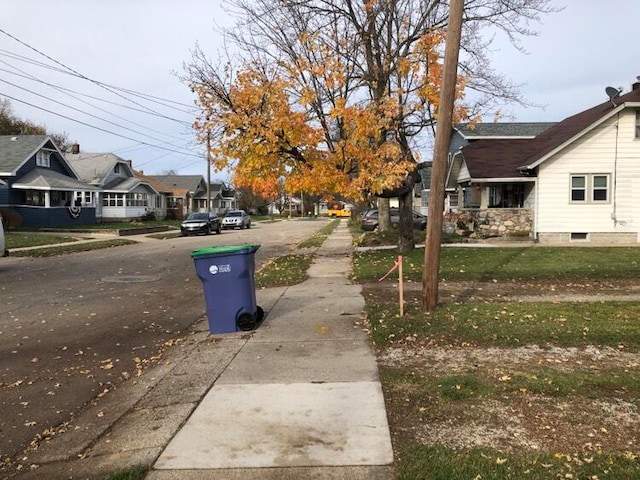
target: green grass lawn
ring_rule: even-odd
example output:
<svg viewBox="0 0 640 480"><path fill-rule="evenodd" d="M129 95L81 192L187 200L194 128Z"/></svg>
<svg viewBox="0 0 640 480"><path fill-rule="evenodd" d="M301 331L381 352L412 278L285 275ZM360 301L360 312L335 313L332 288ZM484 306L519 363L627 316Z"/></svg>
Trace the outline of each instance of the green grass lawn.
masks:
<svg viewBox="0 0 640 480"><path fill-rule="evenodd" d="M23 248L28 247L48 245L77 241L75 237L46 234L25 233L7 232L5 238L7 249Z"/></svg>
<svg viewBox="0 0 640 480"><path fill-rule="evenodd" d="M154 221L132 222L125 222L103 223L98 224L76 225L72 227L60 227L61 229L68 230L94 230L98 231L103 230L118 230L134 228L166 226L171 227L179 228L183 220L152 220Z"/></svg>
<svg viewBox="0 0 640 480"><path fill-rule="evenodd" d="M453 281L466 280L480 281L543 280L565 281L578 280L635 279L640 277L640 250L636 247L542 247L535 246L519 247L459 247L453 246L441 248L440 269L440 279ZM398 256L397 252L387 250L356 253L354 260L354 279L359 282L367 282L379 279L388 271ZM421 281L425 254L425 249L417 249L404 255L404 273L406 280Z"/></svg>
<svg viewBox="0 0 640 480"><path fill-rule="evenodd" d="M134 241L122 238L113 239L87 243L83 243L55 246L57 245L47 246L33 250L11 251L11 257L48 257L74 253L101 249L138 243Z"/></svg>
<svg viewBox="0 0 640 480"><path fill-rule="evenodd" d="M443 302L432 313L421 310L419 293L409 290L403 318L398 313L396 288L372 283L364 285L367 329L376 348L394 448L399 480L429 479L640 479L640 377L640 301L605 301L578 302L556 301L517 302L508 292L526 292L520 285L557 285L554 294L562 294L561 288L578 284L584 297L589 298L589 283L617 282L619 288L635 292L640 281L639 250L635 247L526 247L508 248L442 247L440 278L446 281L490 282L501 295L489 294L486 298ZM371 282L385 275L398 256L393 250L358 253L354 260L354 278L360 282ZM420 283L425 251L421 249L404 256L404 272L407 279Z"/></svg>
<svg viewBox="0 0 640 480"><path fill-rule="evenodd" d="M417 304L405 306L405 317L399 317L397 303L377 302L371 298L367 302L367 314L371 321L371 338L377 345L388 346L409 336L415 340L431 344L479 346L483 347L494 346L510 348L531 344L581 348L593 344L617 348L621 346L632 351L640 351L640 302L588 302L482 303L444 304L432 312L423 312Z"/></svg>

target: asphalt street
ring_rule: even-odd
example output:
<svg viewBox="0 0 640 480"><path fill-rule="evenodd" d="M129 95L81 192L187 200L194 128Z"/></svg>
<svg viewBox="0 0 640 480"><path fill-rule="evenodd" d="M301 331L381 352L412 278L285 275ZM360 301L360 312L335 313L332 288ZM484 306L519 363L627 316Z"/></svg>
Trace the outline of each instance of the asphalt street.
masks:
<svg viewBox="0 0 640 480"><path fill-rule="evenodd" d="M142 370L162 362L166 350L179 343L190 326L203 317L205 309L201 283L195 273L191 251L202 246L260 244L256 257L257 268L270 258L288 253L298 243L314 233L326 223L301 219L270 224L254 224L250 230L226 231L218 235L159 240L149 239L134 245L47 258L0 258L0 407L3 413L0 417L0 462L6 463L19 457L24 450L66 428L67 423L97 399L111 394L115 387L134 380Z"/></svg>

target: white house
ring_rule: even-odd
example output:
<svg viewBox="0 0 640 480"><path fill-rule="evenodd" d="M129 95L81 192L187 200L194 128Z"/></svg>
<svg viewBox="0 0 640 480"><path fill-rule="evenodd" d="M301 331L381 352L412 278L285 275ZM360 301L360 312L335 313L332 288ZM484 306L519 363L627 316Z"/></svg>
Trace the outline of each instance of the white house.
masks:
<svg viewBox="0 0 640 480"><path fill-rule="evenodd" d="M155 213L157 218L164 218L163 211L166 215L166 197L158 192L155 188L148 183L136 178L130 162L110 153L80 153L78 144L73 144L71 153L65 154L65 158L73 167L83 181L100 189L96 207L96 217L102 221L126 221L140 218L151 212Z"/></svg>
<svg viewBox="0 0 640 480"><path fill-rule="evenodd" d="M554 124L533 138L476 140L453 153L446 186L455 191L460 211L477 232L487 235L521 235L526 233L541 243L566 243L570 242L640 244L640 82L634 84L632 90Z"/></svg>

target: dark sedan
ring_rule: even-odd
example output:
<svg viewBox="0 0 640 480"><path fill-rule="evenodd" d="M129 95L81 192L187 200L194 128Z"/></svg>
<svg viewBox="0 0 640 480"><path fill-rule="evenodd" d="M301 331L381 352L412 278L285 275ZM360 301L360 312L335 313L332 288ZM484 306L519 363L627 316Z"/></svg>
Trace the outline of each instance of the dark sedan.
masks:
<svg viewBox="0 0 640 480"><path fill-rule="evenodd" d="M193 234L211 234L214 232L221 234L221 220L216 214L203 212L199 212L197 213L192 213L181 223L181 235L185 236Z"/></svg>
<svg viewBox="0 0 640 480"><path fill-rule="evenodd" d="M362 215L361 224L362 231L374 231L378 226L378 209L372 209L367 211ZM414 211L413 213L413 229L425 230L427 223L427 217ZM399 210L396 208L390 208L391 223L394 228L397 228L399 221Z"/></svg>

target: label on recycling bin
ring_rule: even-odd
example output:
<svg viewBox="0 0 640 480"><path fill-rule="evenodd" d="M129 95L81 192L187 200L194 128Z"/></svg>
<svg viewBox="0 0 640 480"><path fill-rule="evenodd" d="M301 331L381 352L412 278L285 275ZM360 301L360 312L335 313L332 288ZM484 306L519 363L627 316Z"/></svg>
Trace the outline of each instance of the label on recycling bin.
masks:
<svg viewBox="0 0 640 480"><path fill-rule="evenodd" d="M219 273L230 273L231 271L231 265L229 264L224 264L222 265L211 265L209 268L209 272L213 275L215 275Z"/></svg>

